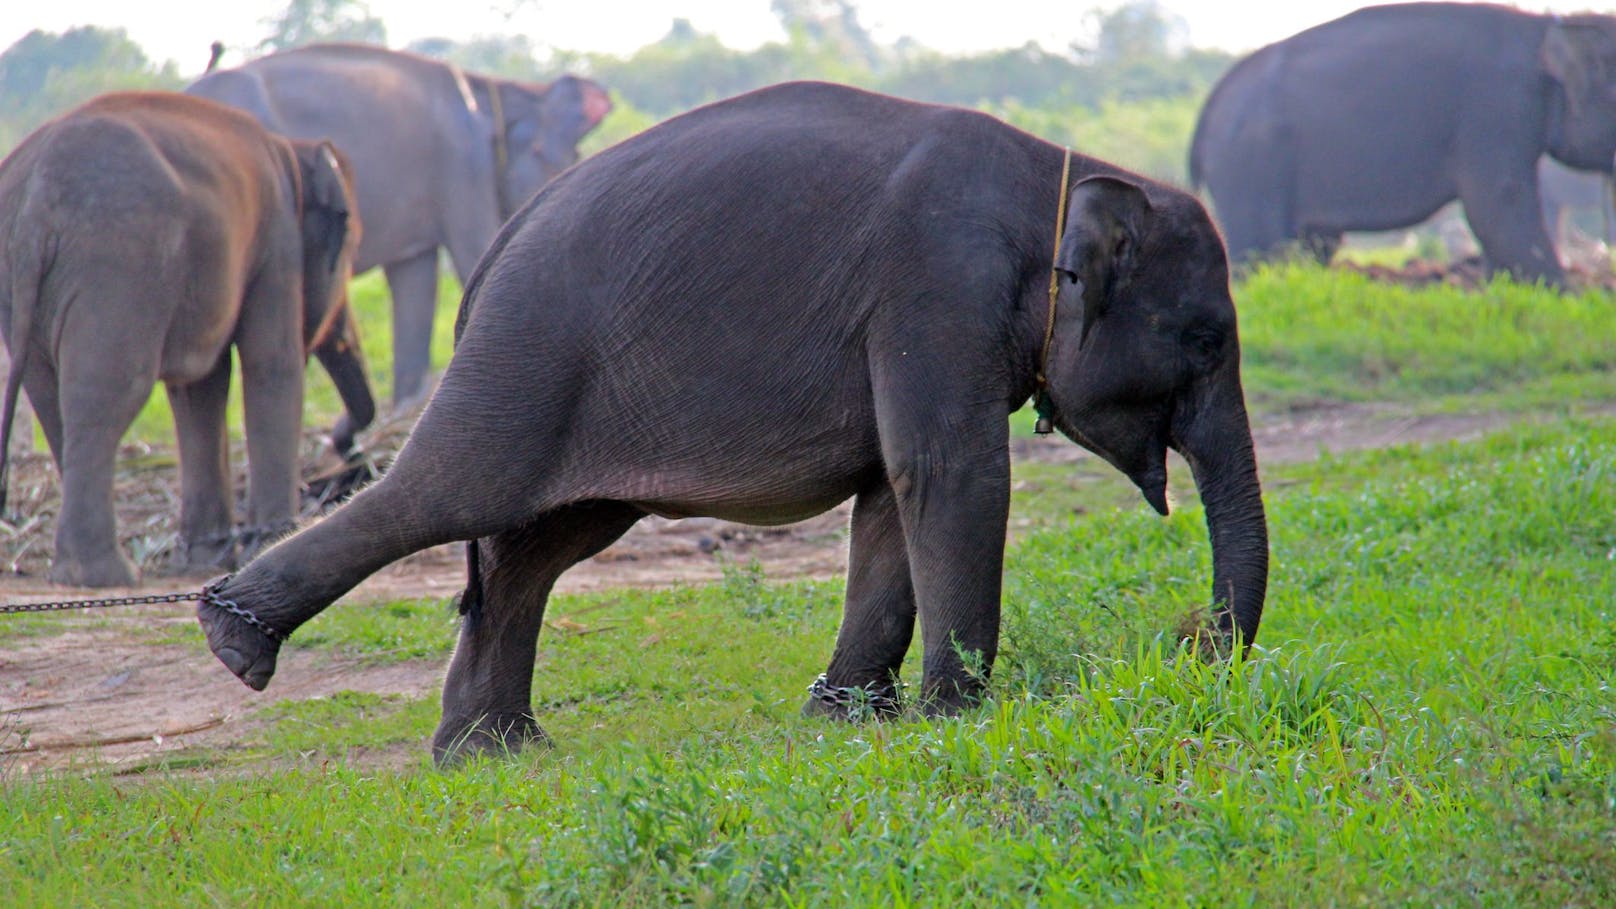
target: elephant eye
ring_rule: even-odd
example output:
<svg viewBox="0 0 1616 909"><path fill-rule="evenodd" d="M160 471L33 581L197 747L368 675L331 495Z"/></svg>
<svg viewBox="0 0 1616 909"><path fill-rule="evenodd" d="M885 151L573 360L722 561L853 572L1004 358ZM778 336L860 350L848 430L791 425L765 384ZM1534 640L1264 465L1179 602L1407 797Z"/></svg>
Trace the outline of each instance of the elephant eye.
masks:
<svg viewBox="0 0 1616 909"><path fill-rule="evenodd" d="M1199 359L1209 360L1214 358L1220 353L1225 339L1224 332L1216 326L1199 326L1187 330L1185 338L1186 347Z"/></svg>

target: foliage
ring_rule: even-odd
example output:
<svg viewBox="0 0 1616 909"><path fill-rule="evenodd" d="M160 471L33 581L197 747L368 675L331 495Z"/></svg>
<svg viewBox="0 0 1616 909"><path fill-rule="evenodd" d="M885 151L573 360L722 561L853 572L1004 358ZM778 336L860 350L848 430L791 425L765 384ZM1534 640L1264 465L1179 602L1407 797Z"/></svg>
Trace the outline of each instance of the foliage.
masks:
<svg viewBox="0 0 1616 909"><path fill-rule="evenodd" d="M363 0L290 0L281 12L262 20L270 33L257 45L260 51L270 52L287 49L318 41L347 41L377 44L386 44L386 29L382 21L370 13L368 6Z"/></svg>
<svg viewBox="0 0 1616 909"><path fill-rule="evenodd" d="M1564 294L1499 278L1476 292L1443 285L1413 288L1381 283L1353 271L1289 263L1257 267L1237 287L1245 386L1259 406L1287 406L1325 401L1396 400L1430 404L1446 397L1500 394L1522 401L1570 401L1563 384L1573 375L1591 379L1601 388L1616 388L1616 320L1610 295L1596 290Z"/></svg>
<svg viewBox="0 0 1616 909"><path fill-rule="evenodd" d="M424 741L436 720L434 702L353 693L280 706L260 748L245 754L199 752L136 777L75 773L52 779L6 779L0 826L8 903L19 907L104 902L174 906L231 904L882 905L1609 905L1616 896L1616 647L1609 607L1616 599L1616 423L1572 421L1471 443L1368 453L1269 471L1276 568L1260 646L1249 659L1207 665L1164 633L1203 595L1209 557L1197 507L1160 521L1142 508L1041 521L1021 535L1007 558L1005 641L991 703L956 719L847 726L799 717L800 687L824 661L837 611L835 584L774 584L747 569L709 586L559 597L541 647L537 707L558 747L450 772L369 767L375 748ZM442 626L430 621L394 630L446 652ZM340 642L328 626L323 647L376 647L362 637Z"/></svg>
<svg viewBox="0 0 1616 909"><path fill-rule="evenodd" d="M157 67L122 28L82 26L57 34L34 29L0 54L0 127L0 153L10 149L45 121L103 93L117 90L176 89L182 83L172 61Z"/></svg>

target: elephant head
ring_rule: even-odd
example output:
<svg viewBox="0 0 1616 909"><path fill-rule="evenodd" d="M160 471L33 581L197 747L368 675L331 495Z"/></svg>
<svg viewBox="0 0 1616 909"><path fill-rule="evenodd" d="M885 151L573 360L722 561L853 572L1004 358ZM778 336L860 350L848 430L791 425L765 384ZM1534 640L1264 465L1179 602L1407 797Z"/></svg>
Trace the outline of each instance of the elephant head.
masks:
<svg viewBox="0 0 1616 909"><path fill-rule="evenodd" d="M375 407L355 321L348 308L347 287L362 230L357 207L351 164L331 142L292 141L300 170L302 238L303 242L304 348L315 355L332 378L347 411L331 431L333 448L346 457L353 449L353 436L374 419Z"/></svg>
<svg viewBox="0 0 1616 909"><path fill-rule="evenodd" d="M1055 425L1068 437L1104 458L1130 478L1159 513L1168 513L1166 449L1176 450L1188 461L1206 510L1214 559L1212 598L1220 632L1236 632L1247 647L1257 632L1266 592L1268 540L1254 449L1241 385L1239 345L1224 248L1205 210L1191 196L1163 195L1154 206L1140 187L1121 179L1102 176L1081 180L1070 193L1068 215L1055 263L1062 278L1046 369Z"/></svg>
<svg viewBox="0 0 1616 909"><path fill-rule="evenodd" d="M577 145L613 108L606 90L593 81L566 75L547 85L539 86L503 80L490 80L490 90L498 91L505 127L507 158L499 186L501 206L507 216L547 182L579 159Z"/></svg>
<svg viewBox="0 0 1616 909"><path fill-rule="evenodd" d="M1616 146L1616 17L1586 14L1565 17L1549 25L1540 49L1541 66L1553 82L1547 150L1556 159L1576 169L1611 172Z"/></svg>

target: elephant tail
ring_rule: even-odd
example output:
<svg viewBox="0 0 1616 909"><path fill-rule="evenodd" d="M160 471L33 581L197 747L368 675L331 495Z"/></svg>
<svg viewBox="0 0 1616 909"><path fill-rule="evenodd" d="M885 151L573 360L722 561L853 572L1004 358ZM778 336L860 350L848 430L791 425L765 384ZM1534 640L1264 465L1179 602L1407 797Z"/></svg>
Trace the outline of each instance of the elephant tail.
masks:
<svg viewBox="0 0 1616 909"><path fill-rule="evenodd" d="M9 455L14 419L23 377L31 347L32 324L47 266L42 238L35 233L29 242L14 243L9 251L12 268L10 292L10 343L11 361L7 376L3 405L0 409L0 515L4 515L9 485Z"/></svg>

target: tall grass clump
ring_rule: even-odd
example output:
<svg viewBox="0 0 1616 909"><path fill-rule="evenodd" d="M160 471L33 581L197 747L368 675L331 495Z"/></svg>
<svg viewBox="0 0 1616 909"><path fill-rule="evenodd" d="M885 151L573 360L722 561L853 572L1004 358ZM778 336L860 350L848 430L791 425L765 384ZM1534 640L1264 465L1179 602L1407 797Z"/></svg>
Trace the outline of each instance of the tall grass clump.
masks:
<svg viewBox="0 0 1616 909"><path fill-rule="evenodd" d="M1322 401L1428 401L1449 396L1495 394L1546 402L1574 398L1573 385L1584 395L1591 380L1599 390L1616 390L1616 304L1605 291L1565 293L1499 278L1476 291L1441 285L1413 288L1381 282L1351 271L1290 263L1259 266L1243 278L1234 289L1240 316L1242 367L1248 395L1260 406L1284 406Z"/></svg>

